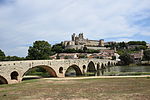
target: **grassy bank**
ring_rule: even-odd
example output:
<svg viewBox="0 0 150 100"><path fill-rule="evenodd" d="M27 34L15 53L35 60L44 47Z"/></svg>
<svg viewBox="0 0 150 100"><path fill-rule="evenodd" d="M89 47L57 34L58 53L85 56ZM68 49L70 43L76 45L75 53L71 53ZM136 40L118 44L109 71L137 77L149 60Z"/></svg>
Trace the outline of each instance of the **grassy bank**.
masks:
<svg viewBox="0 0 150 100"><path fill-rule="evenodd" d="M150 78L119 78L117 79L92 79L72 80L57 80L43 79L33 80L23 81L22 83L9 85L1 85L0 88L0 100L17 100L15 99L23 100L27 99L28 100L46 100L44 99L51 100L109 100L107 99L114 100L149 100L150 98L150 94L149 96L150 90Z"/></svg>

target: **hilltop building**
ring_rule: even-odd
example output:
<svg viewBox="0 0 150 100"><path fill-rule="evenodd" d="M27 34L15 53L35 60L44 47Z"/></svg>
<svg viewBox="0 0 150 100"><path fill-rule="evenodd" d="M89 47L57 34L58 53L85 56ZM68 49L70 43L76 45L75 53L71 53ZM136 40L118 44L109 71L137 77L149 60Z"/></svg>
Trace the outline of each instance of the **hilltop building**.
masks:
<svg viewBox="0 0 150 100"><path fill-rule="evenodd" d="M150 44L148 42L146 45L148 48L149 50L150 48Z"/></svg>
<svg viewBox="0 0 150 100"><path fill-rule="evenodd" d="M85 39L83 35L83 33L80 33L77 37L75 33L73 33L72 37L71 35L72 40L70 41L66 41L62 42L66 49L77 49L75 50L80 49L84 49L82 48L87 47L87 49L102 50L107 49L109 48L104 47L104 39L97 40L93 40Z"/></svg>

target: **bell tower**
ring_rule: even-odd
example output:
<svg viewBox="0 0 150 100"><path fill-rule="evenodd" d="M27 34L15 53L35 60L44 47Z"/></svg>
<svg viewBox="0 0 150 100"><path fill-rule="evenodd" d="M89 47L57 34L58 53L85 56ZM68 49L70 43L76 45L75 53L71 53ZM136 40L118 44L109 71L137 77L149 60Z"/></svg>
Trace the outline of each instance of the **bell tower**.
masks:
<svg viewBox="0 0 150 100"><path fill-rule="evenodd" d="M75 41L75 33L73 33L72 37L72 41Z"/></svg>

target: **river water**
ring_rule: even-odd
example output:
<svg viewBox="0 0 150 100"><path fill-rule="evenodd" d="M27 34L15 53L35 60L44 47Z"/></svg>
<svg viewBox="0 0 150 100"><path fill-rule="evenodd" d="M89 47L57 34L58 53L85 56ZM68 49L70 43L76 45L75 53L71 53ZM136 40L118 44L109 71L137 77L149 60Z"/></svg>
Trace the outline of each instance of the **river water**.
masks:
<svg viewBox="0 0 150 100"><path fill-rule="evenodd" d="M112 67L108 68L110 69L106 69L103 75L149 75L150 73L150 66L116 66Z"/></svg>
<svg viewBox="0 0 150 100"><path fill-rule="evenodd" d="M98 70L97 71L90 74L86 74L86 76L100 76L104 75L109 76L117 76L132 75L150 75L150 66L115 66L111 67L107 67L106 69L102 69ZM72 69L66 73L66 76L72 76L70 77L76 76L76 71L73 69Z"/></svg>
<svg viewBox="0 0 150 100"><path fill-rule="evenodd" d="M121 72L150 72L150 66L115 66L111 68L110 67L110 71Z"/></svg>

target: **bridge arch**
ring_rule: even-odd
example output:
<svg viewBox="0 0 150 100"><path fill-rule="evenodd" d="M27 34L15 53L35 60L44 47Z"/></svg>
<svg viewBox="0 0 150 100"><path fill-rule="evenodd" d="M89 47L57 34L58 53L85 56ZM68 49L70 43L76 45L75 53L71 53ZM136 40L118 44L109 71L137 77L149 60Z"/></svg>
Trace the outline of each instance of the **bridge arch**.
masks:
<svg viewBox="0 0 150 100"><path fill-rule="evenodd" d="M67 72L72 68L75 70L76 76L81 76L82 74L81 69L78 67L80 66L78 66L74 64L74 65L69 66L65 72L65 76L67 76Z"/></svg>
<svg viewBox="0 0 150 100"><path fill-rule="evenodd" d="M86 69L86 65L85 65L82 66L84 71Z"/></svg>
<svg viewBox="0 0 150 100"><path fill-rule="evenodd" d="M101 69L100 68L100 64L98 62L97 66L97 70Z"/></svg>
<svg viewBox="0 0 150 100"><path fill-rule="evenodd" d="M24 73L22 77L31 70L37 67L40 67L44 69L48 72L51 77L57 77L56 71L51 67L46 65L37 65L39 66L35 66L31 68L30 68L25 72Z"/></svg>
<svg viewBox="0 0 150 100"><path fill-rule="evenodd" d="M101 69L105 69L105 64L103 62L101 65Z"/></svg>
<svg viewBox="0 0 150 100"><path fill-rule="evenodd" d="M100 64L98 62L97 67L97 76L100 76Z"/></svg>
<svg viewBox="0 0 150 100"><path fill-rule="evenodd" d="M0 84L8 84L7 80L2 76L0 76Z"/></svg>
<svg viewBox="0 0 150 100"><path fill-rule="evenodd" d="M94 74L91 76L95 76L96 72L96 69L93 61L90 61L87 67L87 72L92 73Z"/></svg>
<svg viewBox="0 0 150 100"><path fill-rule="evenodd" d="M82 68L83 75L85 75L86 71L86 65L83 65Z"/></svg>
<svg viewBox="0 0 150 100"><path fill-rule="evenodd" d="M112 66L112 64L109 60L108 65L108 67Z"/></svg>

